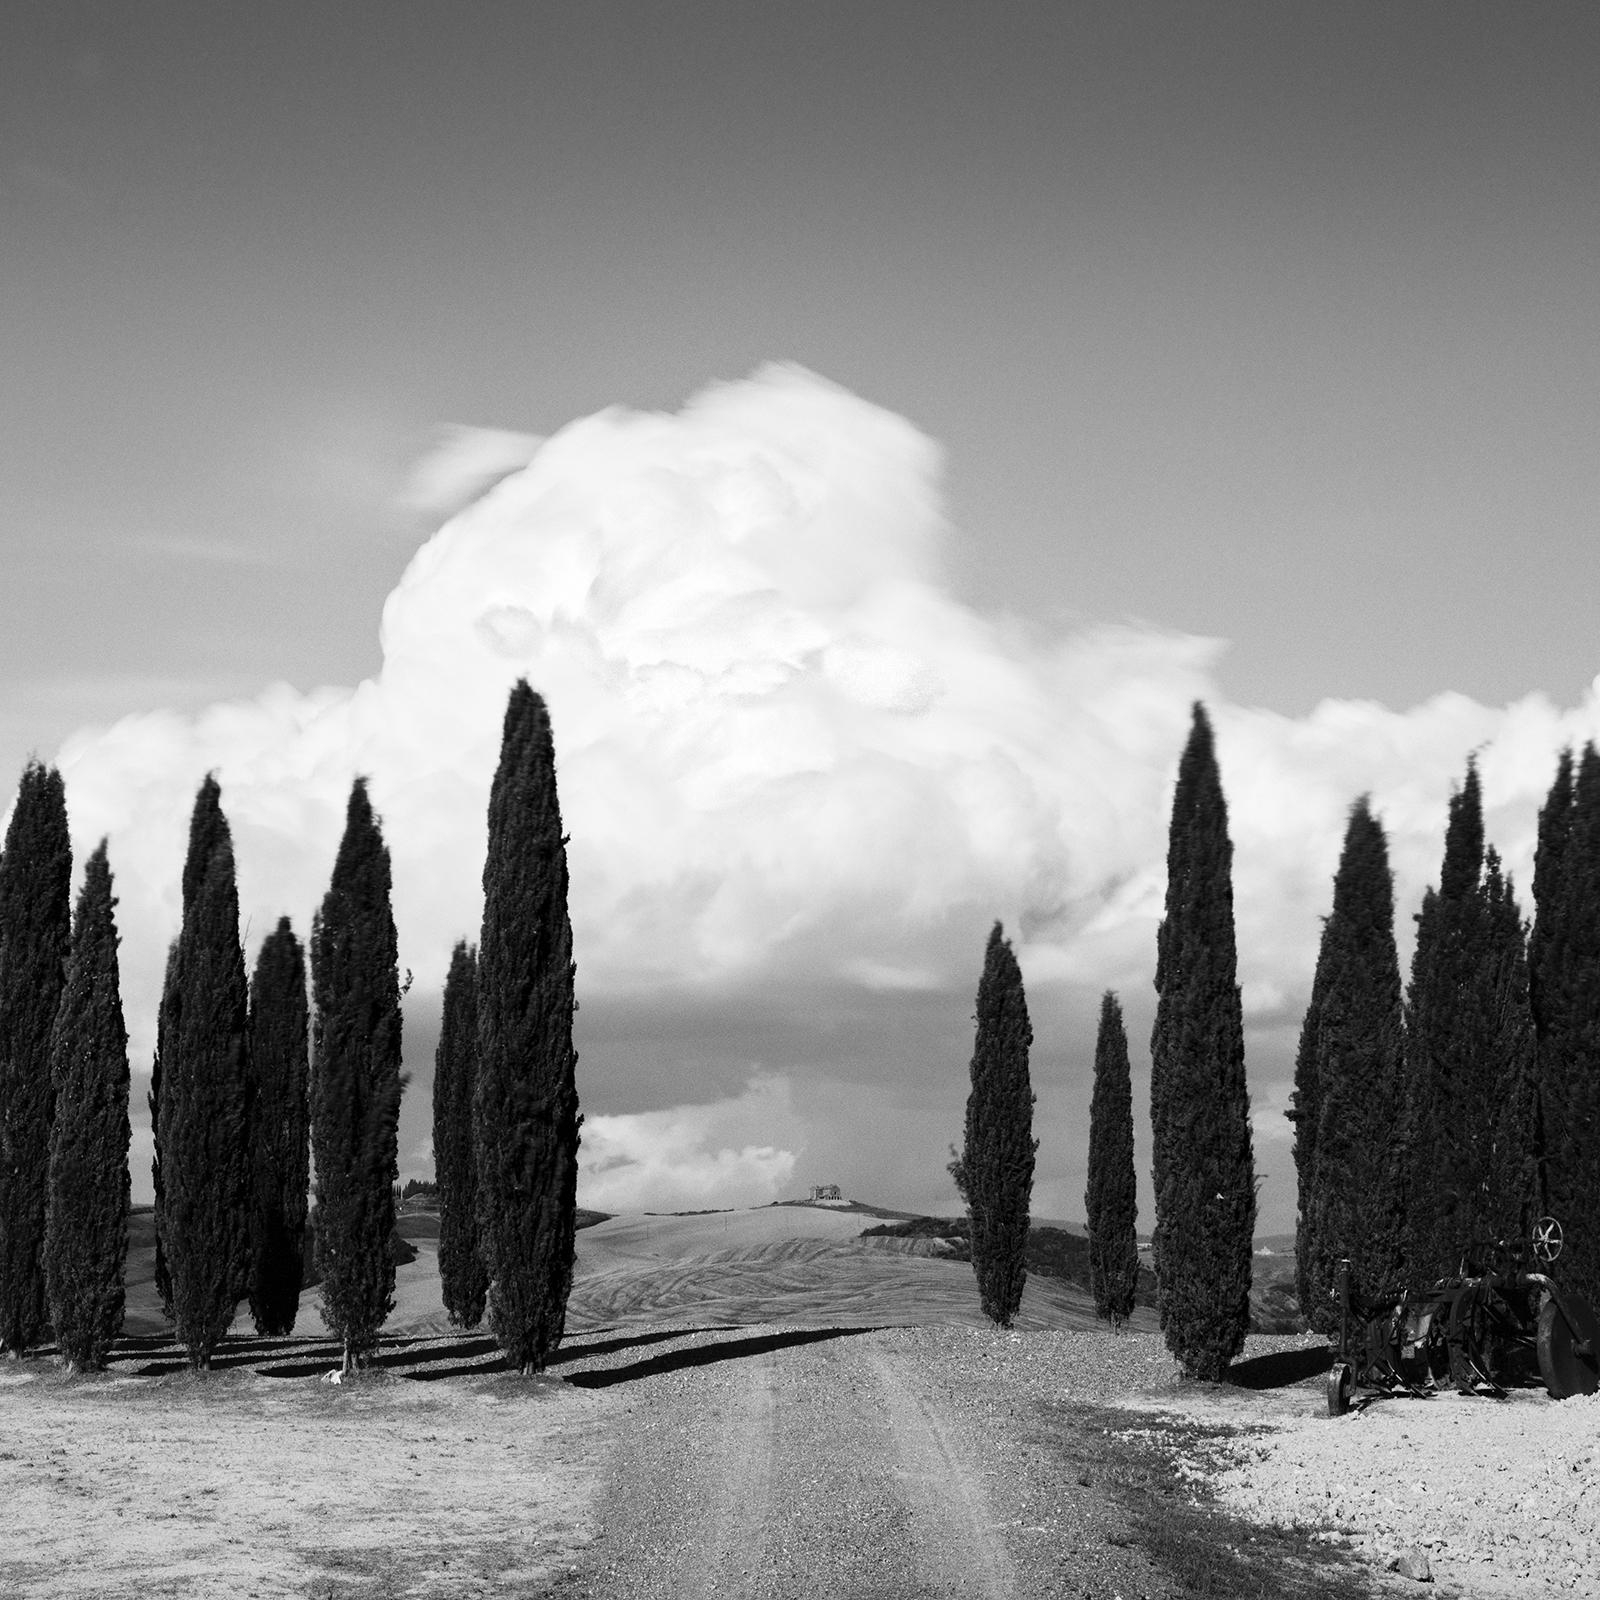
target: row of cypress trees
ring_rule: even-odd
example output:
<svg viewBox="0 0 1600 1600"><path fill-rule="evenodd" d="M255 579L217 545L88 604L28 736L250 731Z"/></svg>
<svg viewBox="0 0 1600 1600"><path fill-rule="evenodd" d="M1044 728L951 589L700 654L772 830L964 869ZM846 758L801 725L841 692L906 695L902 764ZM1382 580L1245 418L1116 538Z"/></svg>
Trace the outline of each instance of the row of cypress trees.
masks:
<svg viewBox="0 0 1600 1600"><path fill-rule="evenodd" d="M246 985L232 839L215 777L207 776L196 797L182 879L182 922L166 966L151 1087L158 1292L194 1367L205 1368L246 1295L259 1333L292 1332L301 1293L311 1156L315 1157L315 1249L324 1318L343 1344L346 1370L366 1364L395 1297L394 1233L401 1047L401 998L390 861L363 779L354 781L329 889L313 921L310 945L312 1005L306 1003L306 953L285 917L264 943ZM481 959L459 946L447 988L440 1096L465 1156L441 1149L451 1314L475 1323L487 1297L494 1334L520 1371L540 1369L561 1339L572 1271L578 1136L572 1021L576 1009L565 859L548 710L524 680L511 693L490 807ZM128 1200L128 1077L105 846L90 860L69 947L70 846L60 774L29 764L0 861L0 1342L15 1355L40 1342L50 1326L77 1365L99 1366L121 1325ZM459 1296L460 1261L470 1261L476 1286ZM464 1161L472 1176L465 1191L455 1175Z"/></svg>
<svg viewBox="0 0 1600 1600"><path fill-rule="evenodd" d="M1158 933L1157 1011L1152 1040L1152 1123L1157 1215L1154 1244L1160 1320L1169 1347L1192 1376L1218 1378L1241 1346L1248 1326L1255 1191L1231 885L1231 846L1211 724L1198 703L1178 773L1169 838L1166 913ZM1012 1324L1024 1287L1029 1198L1037 1144L1032 1137L1028 1052L1032 1037L1018 964L998 922L990 935L978 997L964 1146L949 1168L968 1209L973 1263L984 1311L1002 1327ZM1120 1003L1110 991L1103 997L1097 1042L1086 1196L1092 1286L1098 1313L1117 1327L1132 1313L1138 1271L1130 1064Z"/></svg>
<svg viewBox="0 0 1600 1600"><path fill-rule="evenodd" d="M1540 817L1533 886L1535 917L1531 929L1522 920L1512 881L1485 837L1481 781L1474 761L1450 804L1439 886L1424 894L1410 980L1402 996L1386 838L1365 797L1352 808L1297 1059L1293 1118L1298 1182L1297 1287L1303 1312L1317 1329L1331 1328L1333 1274L1340 1256L1351 1258L1357 1281L1373 1295L1482 1263L1480 1246L1499 1240L1526 1240L1537 1217L1553 1213L1565 1226L1562 1282L1592 1298L1600 1289L1600 1157L1594 1137L1600 1085L1594 1066L1600 1023L1600 759L1590 743L1577 762L1564 750Z"/></svg>

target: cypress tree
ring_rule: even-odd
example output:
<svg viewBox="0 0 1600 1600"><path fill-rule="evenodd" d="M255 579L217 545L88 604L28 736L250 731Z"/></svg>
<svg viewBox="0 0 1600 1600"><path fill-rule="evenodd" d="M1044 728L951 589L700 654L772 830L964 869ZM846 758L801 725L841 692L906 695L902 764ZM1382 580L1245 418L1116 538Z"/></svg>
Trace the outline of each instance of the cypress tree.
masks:
<svg viewBox="0 0 1600 1600"><path fill-rule="evenodd" d="M160 1115L163 1081L163 1061L168 1017L178 1004L179 979L177 963L179 941L175 939L169 948L161 1001L157 1016L157 1034L147 1104L151 1120L153 1150L152 1169L155 1235L154 1283L166 1318L174 1319L171 1279L164 1236L165 1190L162 1155L164 1141ZM220 785L213 774L207 774L198 791L192 812L186 854L181 879L181 914L187 918L207 865L221 837L231 835L220 805Z"/></svg>
<svg viewBox="0 0 1600 1600"><path fill-rule="evenodd" d="M345 1371L366 1366L394 1300L395 1262L392 1248L398 1179L398 1118L402 1092L400 999L390 859L368 797L365 779L356 779L348 802L346 827L312 937L315 1014L311 1130L316 1177L316 1258L322 1277L322 1311L330 1330L343 1341Z"/></svg>
<svg viewBox="0 0 1600 1600"><path fill-rule="evenodd" d="M478 974L479 1061L474 1107L480 1240L491 1285L488 1304L491 1329L512 1365L522 1372L542 1370L562 1338L574 1257L579 1116L572 1031L576 1003L565 845L559 807L550 719L543 699L520 679L511 692L504 720L501 756L491 791Z"/></svg>
<svg viewBox="0 0 1600 1600"><path fill-rule="evenodd" d="M1479 897L1484 844L1480 784L1474 760L1469 760L1465 785L1451 797L1440 888L1426 890L1417 920L1418 934L1406 1004L1405 1227L1404 1238L1406 1277L1422 1281L1452 1272L1460 1263L1463 1197L1449 1188L1456 1125L1464 1114L1481 1115L1481 1108L1461 1105L1455 1091L1459 1052L1464 1043L1458 1024L1475 975Z"/></svg>
<svg viewBox="0 0 1600 1600"><path fill-rule="evenodd" d="M0 860L0 1348L16 1357L45 1336L48 1316L43 1255L46 1220L50 1134L56 1101L50 1068L51 1033L61 995L71 936L71 854L63 785L59 772L31 760L24 770Z"/></svg>
<svg viewBox="0 0 1600 1600"><path fill-rule="evenodd" d="M248 1007L231 834L219 811L210 854L197 876L169 971L173 981L162 1012L162 1086L159 1108L164 1190L160 1228L169 1273L176 1334L194 1368L208 1369L213 1350L227 1332L248 1282L251 1181L248 1146Z"/></svg>
<svg viewBox="0 0 1600 1600"><path fill-rule="evenodd" d="M455 946L444 990L442 1027L436 1055L433 1095L434 1152L440 1211L438 1258L443 1302L453 1324L469 1329L478 1326L483 1314L488 1284L477 1233L477 1178L473 1115L478 1048L477 954L464 940Z"/></svg>
<svg viewBox="0 0 1600 1600"><path fill-rule="evenodd" d="M1559 1268L1562 1285L1600 1303L1600 1142L1594 1131L1600 1127L1600 985L1594 978L1600 971L1600 757L1591 743L1584 748L1573 780L1564 847L1544 881L1536 870L1536 894L1540 894L1534 944L1539 953L1534 968L1538 1026L1538 1093L1544 1133L1545 1208L1562 1223L1566 1240ZM1551 810L1560 802L1553 790Z"/></svg>
<svg viewBox="0 0 1600 1600"><path fill-rule="evenodd" d="M1528 940L1529 1003L1535 1034L1534 1080L1530 1110L1534 1180L1531 1200L1536 1216L1550 1213L1546 1163L1545 1098L1543 1083L1551 1047L1547 1042L1559 1029L1561 998L1559 986L1549 981L1549 957L1559 924L1564 858L1572 827L1575 804L1575 778L1573 754L1569 745L1559 756L1556 774L1539 816L1533 885L1535 918Z"/></svg>
<svg viewBox="0 0 1600 1600"><path fill-rule="evenodd" d="M250 1307L258 1334L284 1337L292 1332L299 1307L309 1184L308 1013L304 951L285 916L261 946L250 987L250 1021L252 1198Z"/></svg>
<svg viewBox="0 0 1600 1600"><path fill-rule="evenodd" d="M1439 888L1425 893L1406 1011L1405 1267L1410 1278L1428 1280L1454 1272L1484 1244L1524 1233L1533 1188L1533 1040L1524 935L1512 888L1493 849L1485 849L1480 782L1475 762L1469 762L1466 782L1452 798Z"/></svg>
<svg viewBox="0 0 1600 1600"><path fill-rule="evenodd" d="M1332 1297L1336 1264L1342 1256L1351 1259L1357 1285L1368 1295L1381 1294L1397 1276L1400 1222L1399 1152L1395 1135L1401 1087L1403 1035L1402 989L1394 931L1393 889L1385 833L1363 796L1352 809L1333 887L1332 911L1324 924L1311 1005L1302 1033L1296 1072L1295 1149L1301 1196L1297 1235L1297 1285L1301 1309L1315 1331L1331 1332L1337 1321Z"/></svg>
<svg viewBox="0 0 1600 1600"><path fill-rule="evenodd" d="M1325 920L1310 1000L1299 1034L1293 1088L1286 1116L1294 1128L1293 1150L1297 1183L1296 1252L1296 1289L1301 1312L1319 1332L1321 1290L1316 1287L1320 1277L1313 1264L1322 1257L1314 1241L1313 1220L1315 1214L1316 1146L1321 1114L1319 1060L1321 1031L1333 961L1329 948L1329 920ZM1351 842L1347 831L1345 849L1347 853Z"/></svg>
<svg viewBox="0 0 1600 1600"><path fill-rule="evenodd" d="M1180 762L1170 828L1165 916L1158 932L1156 983L1158 1002L1152 1038L1152 1118L1156 1219L1153 1241L1160 1321L1169 1348L1190 1376L1218 1380L1239 1350L1248 1331L1255 1187L1231 884L1231 844L1211 725L1201 704L1195 703L1190 735Z"/></svg>
<svg viewBox="0 0 1600 1600"><path fill-rule="evenodd" d="M111 876L104 839L89 860L78 902L70 956L52 1039L52 1065L59 1103L51 1134L45 1262L48 1305L59 1349L71 1368L80 1371L100 1370L122 1325L129 1197L129 1073L120 989Z"/></svg>
<svg viewBox="0 0 1600 1600"><path fill-rule="evenodd" d="M1126 1321L1133 1309L1137 1284L1137 1192L1134 1159L1130 1058L1120 1005L1115 994L1108 990L1103 997L1097 1038L1088 1153L1088 1182L1085 1197L1091 1279L1097 1314L1117 1328Z"/></svg>
<svg viewBox="0 0 1600 1600"><path fill-rule="evenodd" d="M1488 848L1482 894L1484 932L1477 985L1482 1021L1479 1090L1487 1115L1480 1124L1472 1124L1477 1191L1481 1197L1478 1228L1484 1238L1526 1241L1539 1213L1536 1138L1536 1040L1531 1008L1526 926L1520 913L1511 876L1503 873L1497 851Z"/></svg>
<svg viewBox="0 0 1600 1600"><path fill-rule="evenodd" d="M1020 969L997 920L988 939L976 1003L976 1032L962 1152L949 1169L969 1212L971 1256L984 1313L1002 1327L1010 1327L1020 1305L1026 1277L1025 1261L1032 1179L1038 1142L1031 1135L1033 1097L1027 1063L1032 1036Z"/></svg>

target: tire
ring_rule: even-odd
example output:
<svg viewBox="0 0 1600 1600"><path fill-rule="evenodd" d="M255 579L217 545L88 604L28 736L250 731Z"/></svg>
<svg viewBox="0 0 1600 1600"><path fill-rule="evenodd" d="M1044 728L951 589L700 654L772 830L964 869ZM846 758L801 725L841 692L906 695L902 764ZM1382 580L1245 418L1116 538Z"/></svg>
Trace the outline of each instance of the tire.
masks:
<svg viewBox="0 0 1600 1600"><path fill-rule="evenodd" d="M1343 1415L1349 1411L1354 1387L1352 1366L1347 1362L1336 1361L1329 1371L1326 1382L1326 1395L1328 1416L1335 1417Z"/></svg>
<svg viewBox="0 0 1600 1600"><path fill-rule="evenodd" d="M1549 1395L1557 1400L1600 1392L1600 1365L1597 1361L1597 1342L1600 1338L1600 1323L1585 1298L1573 1293L1565 1293L1559 1303L1553 1298L1547 1301L1540 1312L1537 1339L1537 1349L1540 1371Z"/></svg>

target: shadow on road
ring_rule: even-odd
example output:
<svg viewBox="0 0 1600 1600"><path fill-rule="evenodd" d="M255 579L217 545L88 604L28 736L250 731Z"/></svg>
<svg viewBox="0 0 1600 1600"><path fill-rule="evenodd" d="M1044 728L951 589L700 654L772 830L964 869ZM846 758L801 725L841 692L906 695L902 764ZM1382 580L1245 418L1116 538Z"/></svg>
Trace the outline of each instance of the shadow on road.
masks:
<svg viewBox="0 0 1600 1600"><path fill-rule="evenodd" d="M1303 1349L1285 1351L1261 1356L1229 1366L1225 1380L1230 1385L1256 1391L1289 1386L1328 1371L1332 1363L1331 1347L1324 1345Z"/></svg>
<svg viewBox="0 0 1600 1600"><path fill-rule="evenodd" d="M726 1323L630 1332L602 1326L563 1343L549 1362L550 1371L575 1387L603 1388L660 1374L873 1331L873 1327L811 1328L733 1338L718 1338L607 1368L584 1370L584 1363L622 1352L700 1337L738 1333L739 1325ZM484 1376L512 1370L492 1337L459 1333L450 1335L382 1336L368 1366L423 1383L450 1377ZM333 1338L233 1336L216 1346L210 1361L211 1371L246 1369L266 1378L304 1378L321 1376L342 1363L342 1344ZM111 1370L127 1377L162 1377L189 1371L188 1355L170 1335L140 1335L117 1339L107 1364ZM55 1353L53 1345L29 1352L44 1357ZM556 1374L556 1368L578 1369Z"/></svg>
<svg viewBox="0 0 1600 1600"><path fill-rule="evenodd" d="M664 1342L697 1334L728 1331L726 1324L706 1327L682 1328L620 1336L609 1340L592 1340L588 1343L562 1344L548 1364L550 1368L620 1350ZM404 1374L420 1382L456 1376L469 1376L511 1371L511 1367L504 1355L490 1359ZM441 1356L458 1356L463 1353L462 1346L440 1351ZM488 1350L497 1348L492 1341L488 1341Z"/></svg>
<svg viewBox="0 0 1600 1600"><path fill-rule="evenodd" d="M845 1327L800 1330L725 1340L689 1347L623 1366L590 1372L577 1372L566 1375L566 1381L574 1387L603 1388L660 1374L730 1360L735 1360L807 1344L881 1331L874 1327Z"/></svg>

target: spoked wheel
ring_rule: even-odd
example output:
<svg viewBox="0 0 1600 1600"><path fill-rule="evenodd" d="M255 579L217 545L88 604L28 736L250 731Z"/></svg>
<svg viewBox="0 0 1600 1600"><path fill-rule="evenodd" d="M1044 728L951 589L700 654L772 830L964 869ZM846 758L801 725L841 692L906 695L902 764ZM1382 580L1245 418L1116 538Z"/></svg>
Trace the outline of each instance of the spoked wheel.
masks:
<svg viewBox="0 0 1600 1600"><path fill-rule="evenodd" d="M1557 1400L1600 1392L1600 1364L1597 1360L1597 1346L1600 1342L1600 1322L1584 1296L1563 1292L1559 1303L1553 1298L1547 1301L1540 1313L1536 1346L1540 1370L1549 1394Z"/></svg>
<svg viewBox="0 0 1600 1600"><path fill-rule="evenodd" d="M1502 1352L1489 1288L1485 1282L1474 1282L1463 1287L1452 1303L1449 1318L1450 1376L1459 1392L1469 1394L1485 1389L1497 1395L1503 1394L1500 1369Z"/></svg>
<svg viewBox="0 0 1600 1600"><path fill-rule="evenodd" d="M1551 1265L1560 1256L1563 1245L1563 1233L1560 1222L1555 1217L1543 1216L1535 1224L1532 1234L1532 1248L1534 1256L1544 1265Z"/></svg>
<svg viewBox="0 0 1600 1600"><path fill-rule="evenodd" d="M1327 1409L1329 1417L1337 1417L1349 1411L1354 1387L1352 1366L1348 1362L1336 1361L1330 1369L1326 1382Z"/></svg>

